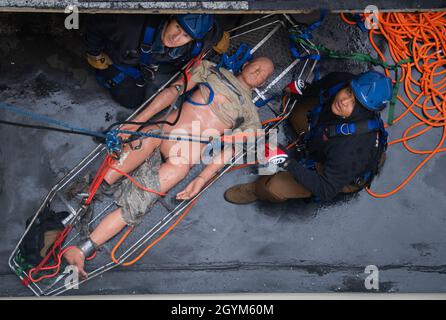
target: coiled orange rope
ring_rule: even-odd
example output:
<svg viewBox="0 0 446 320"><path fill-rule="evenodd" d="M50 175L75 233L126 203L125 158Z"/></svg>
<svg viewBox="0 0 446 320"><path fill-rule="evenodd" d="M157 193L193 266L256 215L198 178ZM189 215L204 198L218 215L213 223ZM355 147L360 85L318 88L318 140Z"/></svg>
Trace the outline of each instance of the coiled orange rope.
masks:
<svg viewBox="0 0 446 320"><path fill-rule="evenodd" d="M395 63L412 57L414 62L403 64L401 82L404 86L405 97L398 95L398 99L406 109L392 123L397 123L410 113L419 121L405 129L401 138L390 141L389 146L402 143L407 150L412 153L426 156L419 164L399 185L389 192L380 194L367 189L368 194L378 198L384 198L395 194L408 184L424 165L436 155L445 151L444 142L446 138L446 56L445 52L446 46L446 12L427 12L423 13L386 13L378 14L379 20L379 30L370 30L369 35L370 42L382 60L385 61L385 57L374 41L374 36L379 35L383 36L387 41L390 54ZM432 129L438 129L442 131L442 136L434 148L421 150L409 145L409 141L421 137ZM385 70L387 76L390 76L389 70Z"/></svg>

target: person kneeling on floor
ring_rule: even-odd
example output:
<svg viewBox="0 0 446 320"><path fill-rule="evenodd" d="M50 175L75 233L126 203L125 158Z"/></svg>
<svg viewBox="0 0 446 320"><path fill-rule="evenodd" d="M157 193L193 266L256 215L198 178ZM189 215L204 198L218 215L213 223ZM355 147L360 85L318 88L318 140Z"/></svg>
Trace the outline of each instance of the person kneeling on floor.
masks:
<svg viewBox="0 0 446 320"><path fill-rule="evenodd" d="M383 164L387 145L387 135L379 112L383 110L392 97L392 84L391 79L376 71L369 71L356 76L350 73L332 72L322 79L306 87L302 92L294 81L285 89L289 99L296 99L296 105L290 117L291 124L300 138L295 148L299 151L295 157L290 156L283 166L286 170L267 176L263 176L253 183L237 185L230 188L224 194L225 200L237 204L245 204L260 200L275 202L283 202L289 199L306 198L322 201L330 200L340 193L351 193L356 192L369 185Z"/></svg>

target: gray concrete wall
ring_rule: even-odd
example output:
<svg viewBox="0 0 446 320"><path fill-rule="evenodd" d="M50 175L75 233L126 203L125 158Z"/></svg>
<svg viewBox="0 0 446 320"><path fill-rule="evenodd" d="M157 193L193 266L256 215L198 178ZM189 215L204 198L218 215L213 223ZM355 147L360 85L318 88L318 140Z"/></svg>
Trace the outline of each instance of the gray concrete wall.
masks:
<svg viewBox="0 0 446 320"><path fill-rule="evenodd" d="M324 8L335 11L346 11L353 10L362 12L366 6L372 4L377 6L381 10L404 10L413 11L446 8L446 1L442 0L408 0L404 1L390 0L376 0L372 2L365 0L353 0L331 1L326 0L314 1L299 0L293 1L286 0L278 1L263 0L233 1L177 1L173 0L161 1L139 1L135 0L123 1L114 0L110 1L92 0L0 0L0 10L7 11L57 11L62 12L68 5L76 5L81 11L108 12L161 12L165 13L191 11L202 12L204 11L237 13L256 12L301 12L321 9Z"/></svg>

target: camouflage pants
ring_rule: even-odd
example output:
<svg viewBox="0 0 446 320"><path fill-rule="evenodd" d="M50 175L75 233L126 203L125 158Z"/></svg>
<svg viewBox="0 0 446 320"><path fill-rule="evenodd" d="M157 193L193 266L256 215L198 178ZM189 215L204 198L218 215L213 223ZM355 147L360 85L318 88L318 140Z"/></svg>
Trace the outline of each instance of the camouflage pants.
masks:
<svg viewBox="0 0 446 320"><path fill-rule="evenodd" d="M136 225L141 222L144 216L153 206L159 197L157 194L143 190L128 179L125 179L121 184L115 195L115 201L118 206L121 207L123 220L129 225L132 226ZM159 170L162 162L159 148L157 148L145 162L132 172L131 176L142 186L158 191L160 190Z"/></svg>

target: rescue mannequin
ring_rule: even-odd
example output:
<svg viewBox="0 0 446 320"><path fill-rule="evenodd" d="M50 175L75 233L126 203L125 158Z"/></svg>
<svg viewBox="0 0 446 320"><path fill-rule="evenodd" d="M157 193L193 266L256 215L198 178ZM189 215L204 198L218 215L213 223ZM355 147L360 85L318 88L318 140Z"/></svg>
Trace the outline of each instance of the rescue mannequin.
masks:
<svg viewBox="0 0 446 320"><path fill-rule="evenodd" d="M255 130L261 128L256 106L252 102L252 89L262 86L275 69L270 59L261 57L246 63L237 78L228 70L215 68L215 64L205 60L193 68L187 90L194 88L197 84L201 83L188 101L184 101L181 117L175 126L164 126L164 134L180 129L192 135L191 123L199 121L201 133L208 129L217 130L221 135L225 129ZM132 175L140 184L164 193L180 182L188 173L193 163L200 158L203 145L199 145L195 153L193 146L191 155L171 151L182 143L193 144L198 142L182 142L153 139L144 139L139 150L132 150L127 146L123 152L123 161L116 167L127 173L133 171ZM105 243L127 225L137 225L147 210L158 197L153 193L144 192L126 179L121 182L116 202L119 208L106 216L92 233L89 240L79 246L68 251L64 256L68 263L77 266L81 276L86 277L84 269L84 260L99 246ZM180 79L164 90L133 120L137 122L146 121L174 102L179 93L178 89L184 82ZM185 189L177 194L177 200L186 200L195 196L225 163L222 161L208 164L197 178L191 181ZM114 185L122 176L115 171L109 171L105 178L107 185ZM168 116L168 121L175 120L178 110ZM134 130L138 127L134 125L127 125L125 129ZM156 125L142 129L146 131L157 129ZM208 104L210 95L213 90L213 101ZM161 164L161 156L166 160ZM158 177L155 182L152 177ZM209 86L202 84L207 82Z"/></svg>

